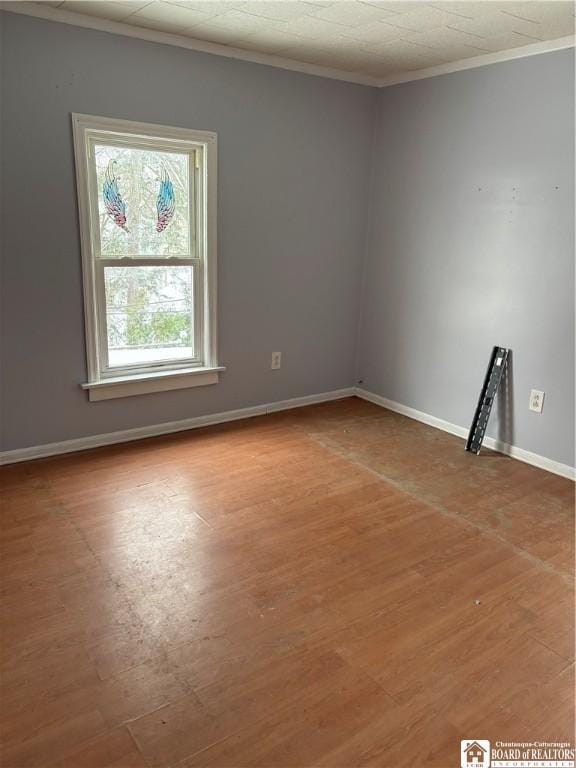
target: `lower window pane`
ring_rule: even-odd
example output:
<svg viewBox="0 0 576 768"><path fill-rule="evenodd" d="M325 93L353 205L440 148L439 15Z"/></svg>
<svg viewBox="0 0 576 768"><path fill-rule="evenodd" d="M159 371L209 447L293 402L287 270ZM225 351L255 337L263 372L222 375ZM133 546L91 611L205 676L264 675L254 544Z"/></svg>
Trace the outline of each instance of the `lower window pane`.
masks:
<svg viewBox="0 0 576 768"><path fill-rule="evenodd" d="M193 340L193 279L191 266L135 266L131 267L105 267L104 272L107 321L107 334L109 367L148 365L155 362L178 361L194 357Z"/></svg>

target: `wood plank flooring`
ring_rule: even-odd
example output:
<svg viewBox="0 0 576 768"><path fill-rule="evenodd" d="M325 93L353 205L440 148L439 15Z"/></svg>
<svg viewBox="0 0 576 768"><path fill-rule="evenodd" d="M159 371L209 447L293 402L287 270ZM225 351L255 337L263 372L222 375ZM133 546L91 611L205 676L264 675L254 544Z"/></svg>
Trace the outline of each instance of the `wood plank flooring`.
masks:
<svg viewBox="0 0 576 768"><path fill-rule="evenodd" d="M4 768L187 768L308 767L447 768L460 765L460 739L574 741L574 636L574 485L568 481L488 451L477 457L465 453L460 440L370 404L352 399L187 433L4 468L0 473L2 488L0 591L2 656L0 723Z"/></svg>

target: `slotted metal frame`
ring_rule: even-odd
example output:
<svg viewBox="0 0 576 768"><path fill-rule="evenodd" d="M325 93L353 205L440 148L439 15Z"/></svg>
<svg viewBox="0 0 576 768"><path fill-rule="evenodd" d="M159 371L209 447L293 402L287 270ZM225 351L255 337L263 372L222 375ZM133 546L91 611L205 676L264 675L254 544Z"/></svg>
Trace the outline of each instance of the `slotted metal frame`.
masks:
<svg viewBox="0 0 576 768"><path fill-rule="evenodd" d="M489 363L465 448L466 451L479 455L494 400L499 389L506 369L510 350L499 346L494 346L491 355Z"/></svg>

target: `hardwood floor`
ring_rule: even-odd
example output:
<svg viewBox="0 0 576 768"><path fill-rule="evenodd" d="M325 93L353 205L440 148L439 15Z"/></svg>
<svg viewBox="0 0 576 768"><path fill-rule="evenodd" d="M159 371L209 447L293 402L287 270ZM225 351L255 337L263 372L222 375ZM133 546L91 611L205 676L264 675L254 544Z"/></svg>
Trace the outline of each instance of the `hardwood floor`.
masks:
<svg viewBox="0 0 576 768"><path fill-rule="evenodd" d="M4 768L139 768L146 766L193 768L280 768L376 766L380 768L447 768L460 765L460 739L515 741L573 741L574 627L574 485L568 481L488 451L477 457L465 453L460 440L355 398L233 424L4 468L0 473L3 503L1 532L2 692L0 715Z"/></svg>

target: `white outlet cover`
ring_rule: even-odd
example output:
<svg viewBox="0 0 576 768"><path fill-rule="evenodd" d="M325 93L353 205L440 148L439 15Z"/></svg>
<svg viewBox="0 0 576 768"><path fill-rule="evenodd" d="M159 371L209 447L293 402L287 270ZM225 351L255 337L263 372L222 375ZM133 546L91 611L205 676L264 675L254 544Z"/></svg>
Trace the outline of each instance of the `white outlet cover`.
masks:
<svg viewBox="0 0 576 768"><path fill-rule="evenodd" d="M272 353L271 362L271 369L274 370L279 370L281 367L281 352L274 352Z"/></svg>
<svg viewBox="0 0 576 768"><path fill-rule="evenodd" d="M543 391L532 389L530 394L529 409L534 412L541 413L543 408L543 403L545 394Z"/></svg>

